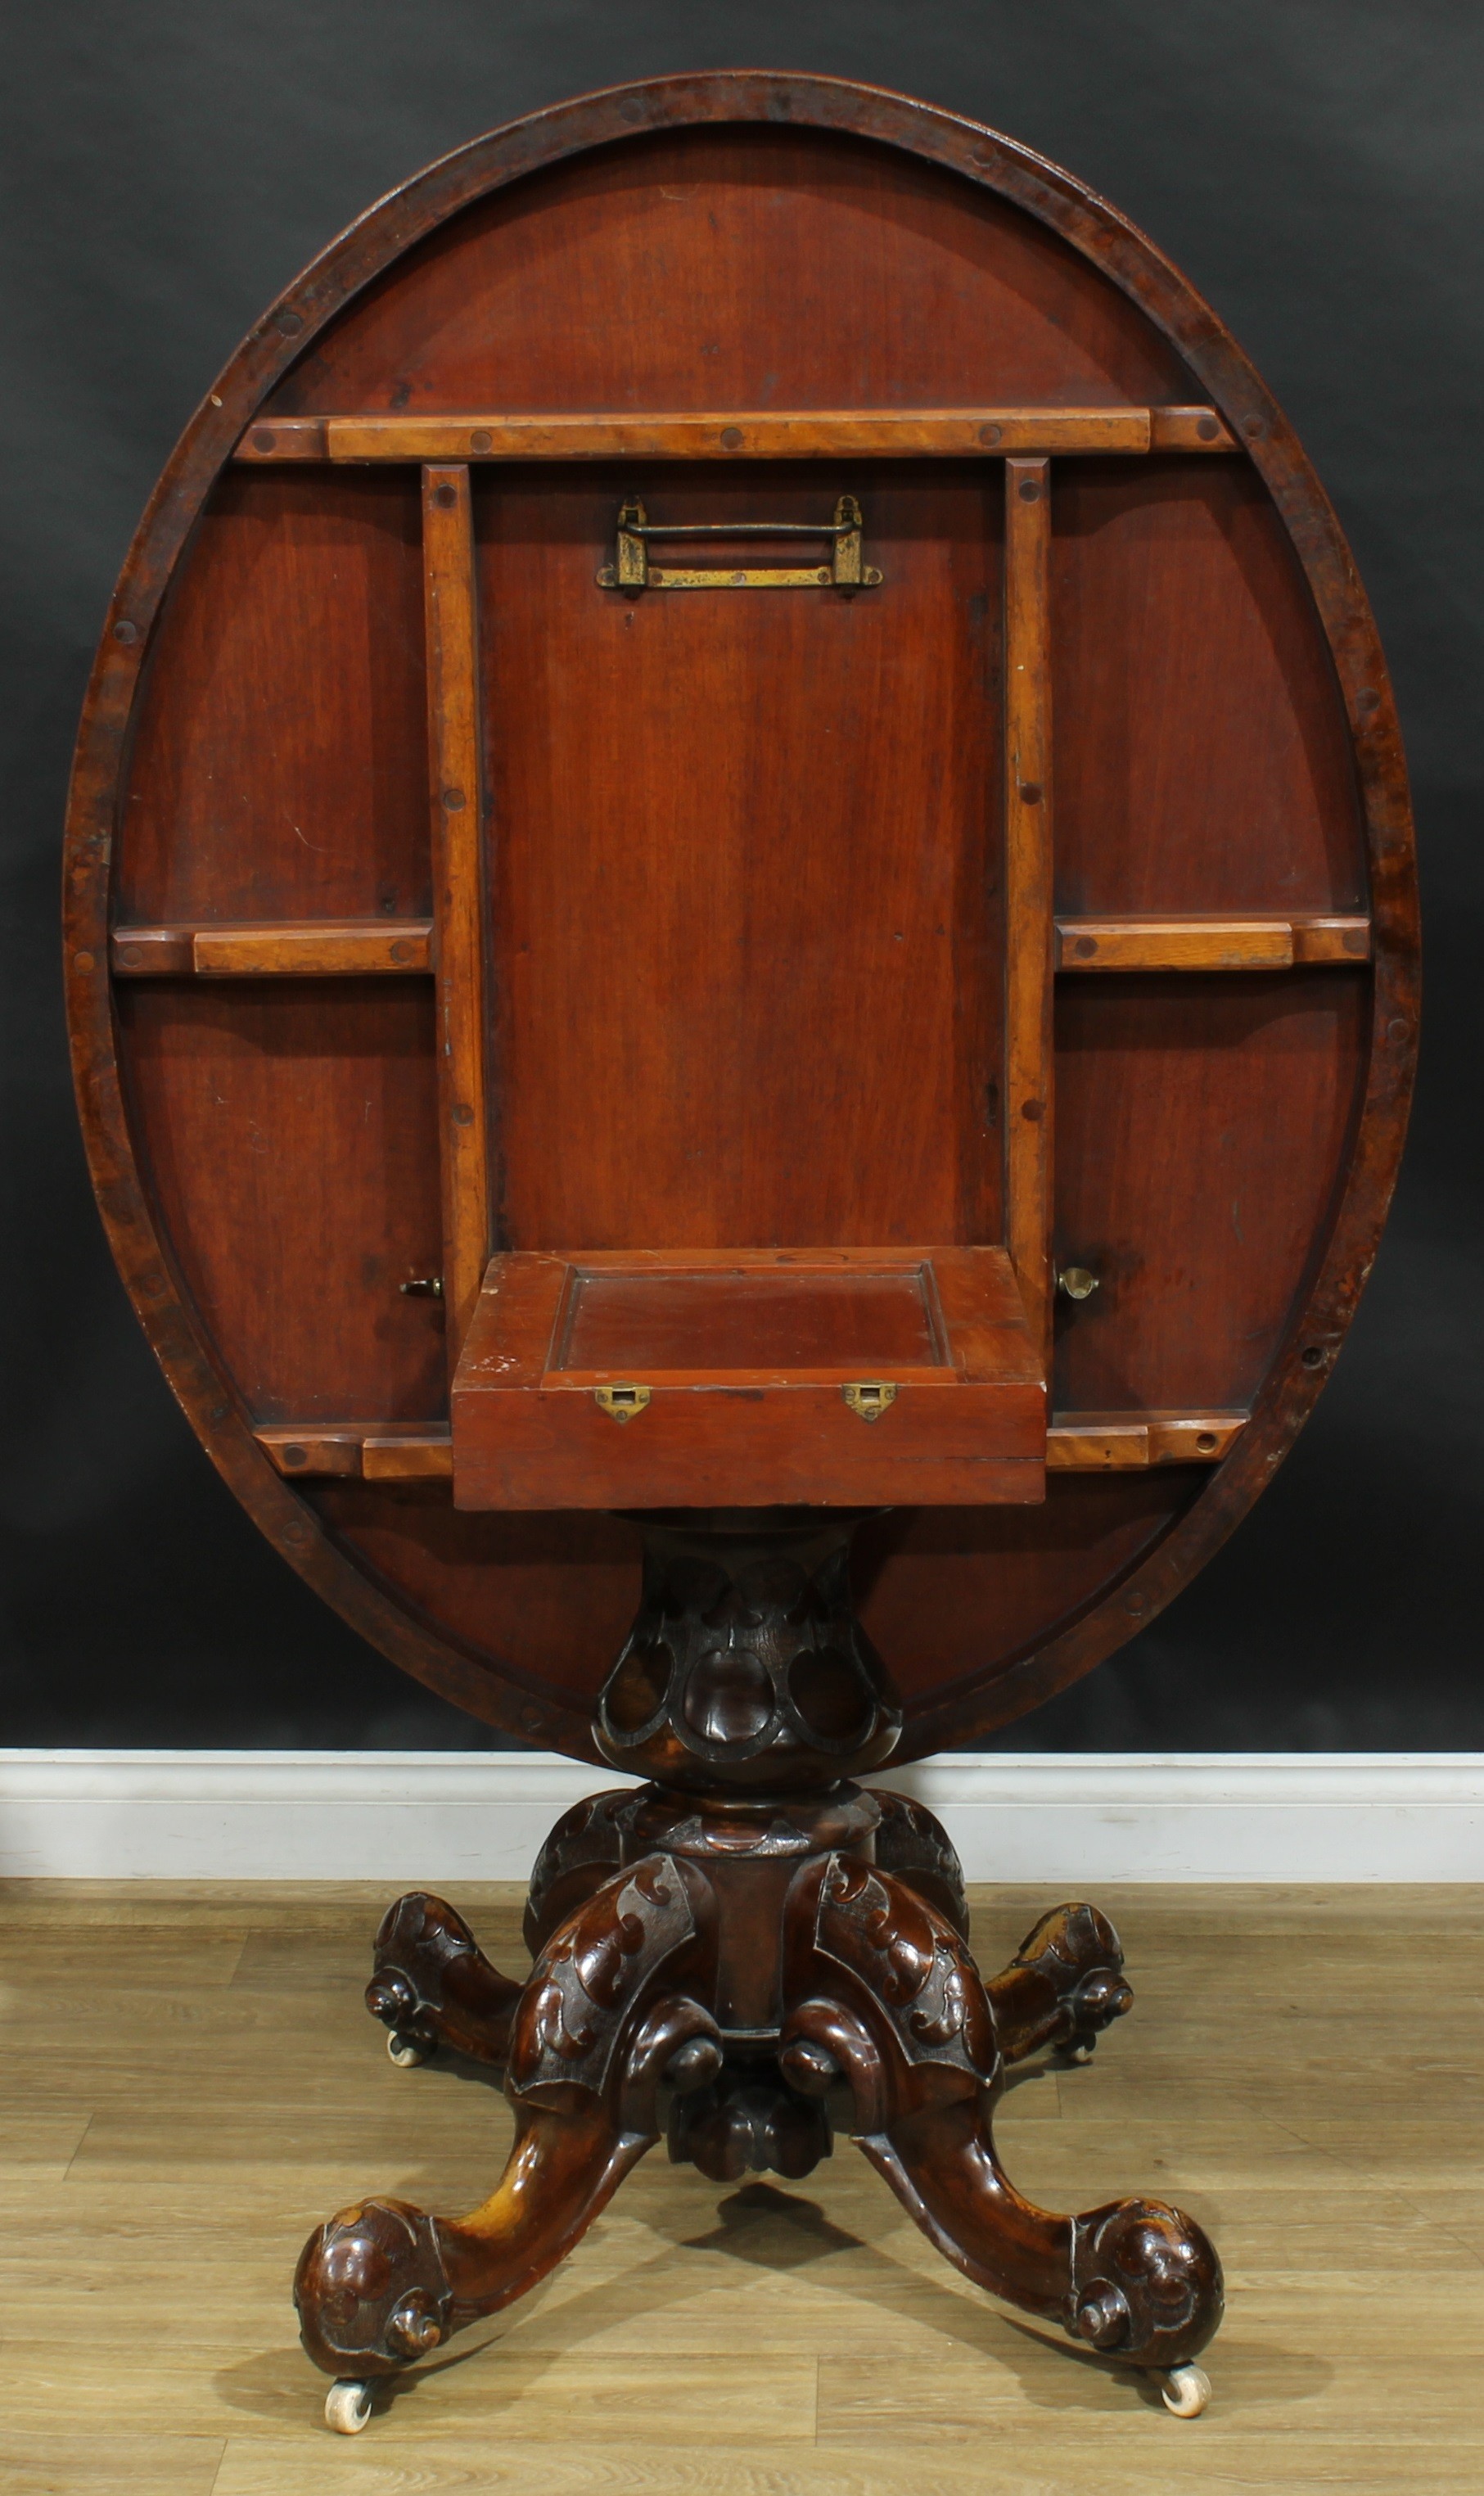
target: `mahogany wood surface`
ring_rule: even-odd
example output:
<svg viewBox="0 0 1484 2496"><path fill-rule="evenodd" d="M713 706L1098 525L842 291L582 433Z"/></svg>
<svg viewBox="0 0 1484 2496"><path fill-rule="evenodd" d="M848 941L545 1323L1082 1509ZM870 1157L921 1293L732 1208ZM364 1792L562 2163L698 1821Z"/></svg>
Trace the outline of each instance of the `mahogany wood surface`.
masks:
<svg viewBox="0 0 1484 2496"><path fill-rule="evenodd" d="M494 721L490 773L495 826L491 924L500 1135L499 1244L516 1248L734 1247L1000 1239L1001 1187L984 1089L997 1058L1004 921L984 795L1000 742L984 684L998 661L1000 525L986 479L938 462L922 472L850 464L821 481L806 470L518 471L481 499L480 556ZM841 486L860 496L868 552L887 574L884 590L847 602L831 592L627 599L594 593L595 551L607 551L626 479L653 514L677 522L819 518Z"/></svg>
<svg viewBox="0 0 1484 2496"><path fill-rule="evenodd" d="M447 158L353 229L265 316L194 419L144 519L109 612L78 745L67 855L69 992L78 1092L96 1184L125 1278L184 1406L226 1478L292 1562L393 1659L492 1723L582 1754L602 1665L633 1606L636 1532L617 1517L459 1512L448 1498L447 1370L488 1251L1007 1242L1028 1139L1051 1163L1046 1272L1087 1266L1098 1291L1055 1300L1046 1500L1036 1507L918 1506L862 1529L857 1570L864 1615L904 1694L903 1757L1005 1722L1087 1669L1172 1596L1269 1481L1331 1365L1373 1255L1399 1156L1416 1038L1415 917L1405 775L1383 663L1344 540L1283 415L1215 318L1152 245L1067 173L956 116L835 80L723 73L653 82L543 112ZM881 588L630 598L597 588L622 495L637 490L664 519L809 521L854 492ZM1039 810L1009 785L1004 613L1023 617L1001 481L1048 459L1046 550ZM1027 836L1053 853L1037 940L1060 964L1041 1117L1020 1137L1003 1052L1031 1011L1000 968ZM1147 452L1059 449L1046 432L976 447L805 449L811 424L922 418L1145 414ZM359 464L327 455L331 426L449 419L492 439L445 457L452 432ZM537 421L601 426L570 470L546 443L495 452L495 430ZM610 424L664 421L688 439L614 461ZM696 444L717 412L742 444Z"/></svg>
<svg viewBox="0 0 1484 2496"><path fill-rule="evenodd" d="M718 451L745 457L932 456L1081 452L1231 451L1238 445L1212 408L1007 408L987 406L970 411L895 410L717 411L701 414L628 416L473 414L454 419L415 416L274 418L254 424L236 447L235 458L246 463L321 458L345 462L598 457L714 457Z"/></svg>
<svg viewBox="0 0 1484 2496"><path fill-rule="evenodd" d="M1050 1470L1079 1472L1148 1467L1152 1464L1217 1462L1228 1455L1247 1420L1243 1413L1164 1413L1142 1415L1079 1415L1074 1422L1053 1422L1046 1431L1045 1464ZM260 1424L256 1439L280 1472L292 1476L334 1476L382 1481L453 1479L453 1441L448 1430L368 1430L365 1424L324 1425Z"/></svg>
<svg viewBox="0 0 1484 2496"><path fill-rule="evenodd" d="M489 1243L486 1079L483 821L478 596L469 470L459 465L428 465L422 472L423 535L437 1062L440 1100L445 1291L450 1370L468 1326L482 1280Z"/></svg>
<svg viewBox="0 0 1484 2496"><path fill-rule="evenodd" d="M1006 903L1006 986L1004 1100L1006 1241L1033 1331L1043 1349L1048 1339L1052 1299L1049 1249L1054 1045L1052 1010L1053 878L1050 619L1051 467L1048 459L1008 458L1005 463L1004 844Z"/></svg>
<svg viewBox="0 0 1484 2496"><path fill-rule="evenodd" d="M468 1509L772 1507L804 1501L844 1506L1039 1500L1044 1496L1045 1366L1005 1251L980 1247L920 1251L646 1252L565 1257L517 1252L492 1258L453 1383L451 1438L455 1505Z"/></svg>

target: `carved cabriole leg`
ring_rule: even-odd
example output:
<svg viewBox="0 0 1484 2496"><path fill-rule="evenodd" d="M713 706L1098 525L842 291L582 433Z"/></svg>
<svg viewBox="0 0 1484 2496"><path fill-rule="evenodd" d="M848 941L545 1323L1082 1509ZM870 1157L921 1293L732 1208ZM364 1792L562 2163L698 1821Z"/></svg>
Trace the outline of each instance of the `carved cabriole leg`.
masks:
<svg viewBox="0 0 1484 2496"><path fill-rule="evenodd" d="M882 1815L876 1838L876 1860L880 1867L902 1881L947 1920L962 1938L969 1938L969 1914L961 1863L947 1832L932 1812L912 1797L874 1786L871 1790Z"/></svg>
<svg viewBox="0 0 1484 2496"><path fill-rule="evenodd" d="M374 1945L373 1975L366 1988L366 2007L387 2027L392 2059L408 2064L423 2061L441 2043L478 2060L498 2065L505 2062L523 1985L501 1975L483 1955L463 1919L441 1898L415 1891L396 1900L383 1919Z"/></svg>
<svg viewBox="0 0 1484 2496"><path fill-rule="evenodd" d="M554 1825L542 1846L532 1875L523 1923L524 1940L534 1960L555 1930L608 1880L624 1859L626 1834L634 1799L633 1788L602 1791L572 1807Z"/></svg>
<svg viewBox="0 0 1484 2496"><path fill-rule="evenodd" d="M1050 2044L1079 2061L1090 2057L1098 2034L1129 2010L1134 1996L1125 1978L1122 1947L1109 1919L1087 1904L1065 1904L1043 1915L1020 1947L1009 1966L987 1983L1002 2058L1010 2065Z"/></svg>
<svg viewBox="0 0 1484 2496"><path fill-rule="evenodd" d="M1221 2270L1214 2250L1196 2224L1166 2203L1132 2200L1068 2218L1040 2210L1018 2195L998 2163L990 2126L1003 2070L989 1999L959 1936L901 1882L880 1871L834 1857L801 1876L790 1902L788 1988L792 2004L781 2042L780 2066L795 2089L821 2094L843 2075L855 2099L855 2138L936 2246L975 2283L1092 2345L1145 2368L1173 2369L1193 2357L1217 2329L1222 2308Z"/></svg>
<svg viewBox="0 0 1484 2496"><path fill-rule="evenodd" d="M305 2350L327 2373L358 2381L394 2372L432 2351L455 2329L516 2299L568 2253L630 2169L660 2136L658 2094L662 2080L680 2090L706 2085L722 2068L717 2023L685 1987L708 1992L714 1943L706 1886L681 1863L652 1855L611 1880L558 1930L520 1997L506 2086L516 2110L516 2137L502 2180L488 2201L463 2219L440 2219L398 2200L368 2200L341 2212L313 2235L300 2258L294 2289Z"/></svg>

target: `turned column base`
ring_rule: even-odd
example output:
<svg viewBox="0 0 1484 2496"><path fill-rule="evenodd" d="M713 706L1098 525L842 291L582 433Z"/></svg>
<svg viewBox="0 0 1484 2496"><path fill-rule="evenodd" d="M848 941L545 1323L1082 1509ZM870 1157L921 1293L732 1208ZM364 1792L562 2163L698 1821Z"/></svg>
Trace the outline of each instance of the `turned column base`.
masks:
<svg viewBox="0 0 1484 2496"><path fill-rule="evenodd" d="M1047 2045L1080 2057L1131 2001L1113 1926L1091 1906L1063 1905L1041 1919L1005 1972L985 1985L968 1950L962 1883L952 1847L933 1816L906 1798L842 1782L830 1792L782 1800L699 1797L653 1786L596 1795L558 1823L533 1875L526 1927L537 1963L523 1986L493 1969L453 1909L420 1892L397 1901L382 1923L367 1998L400 2060L417 2061L443 2046L503 2068L517 2125L508 2166L490 2200L463 2218L437 2217L401 2201L370 2199L337 2214L304 2247L294 2286L305 2350L332 2377L328 2421L351 2432L370 2416L370 2387L434 2351L465 2324L523 2295L572 2248L633 2166L657 2142L717 2182L762 2170L797 2180L829 2154L838 2118L937 2247L973 2281L1090 2347L1159 2375L1169 2408L1193 2416L1209 2388L1194 2360L1221 2319L1221 2265L1201 2229L1166 2202L1131 2199L1070 2217L1040 2210L1017 2193L996 2156L992 2120L1006 2066Z"/></svg>

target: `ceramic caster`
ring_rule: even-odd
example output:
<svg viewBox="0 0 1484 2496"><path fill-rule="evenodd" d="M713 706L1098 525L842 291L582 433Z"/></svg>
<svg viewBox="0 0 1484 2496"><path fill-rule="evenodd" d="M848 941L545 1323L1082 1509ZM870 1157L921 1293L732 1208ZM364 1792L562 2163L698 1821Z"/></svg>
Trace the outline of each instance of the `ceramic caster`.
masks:
<svg viewBox="0 0 1484 2496"><path fill-rule="evenodd" d="M391 2059L399 2068L412 2069L430 2060L433 2048L415 2037L392 2031L387 2036L387 2050Z"/></svg>
<svg viewBox="0 0 1484 2496"><path fill-rule="evenodd" d="M1211 2387L1209 2378L1200 2366L1189 2362L1170 2369L1161 2387L1161 2396L1165 2407L1174 2416L1181 2418L1198 2417L1204 2412L1210 2400Z"/></svg>
<svg viewBox="0 0 1484 2496"><path fill-rule="evenodd" d="M331 2384L325 2397L325 2414L326 2423L332 2430L347 2435L358 2433L369 2421L372 2405L372 2387L369 2382L346 2379Z"/></svg>
<svg viewBox="0 0 1484 2496"><path fill-rule="evenodd" d="M1095 2046L1093 2043L1073 2043L1063 2049L1062 2059L1067 2063L1072 2065L1084 2065L1090 2063L1094 2057Z"/></svg>

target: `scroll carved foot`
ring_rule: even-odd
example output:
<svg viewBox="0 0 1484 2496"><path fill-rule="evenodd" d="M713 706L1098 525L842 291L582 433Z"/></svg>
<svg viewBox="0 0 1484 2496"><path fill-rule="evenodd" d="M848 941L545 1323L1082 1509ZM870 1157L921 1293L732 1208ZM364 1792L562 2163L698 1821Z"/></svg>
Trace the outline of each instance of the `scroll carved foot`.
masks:
<svg viewBox="0 0 1484 2496"><path fill-rule="evenodd" d="M835 1856L799 1884L790 1912L788 1990L793 2006L785 2024L780 2059L785 2075L800 2092L821 2094L840 2076L849 2081L855 2101L854 2137L933 2243L975 2283L1090 2345L1146 2368L1169 2371L1192 2359L1217 2329L1222 2308L1221 2275L1215 2252L1198 2225L1166 2203L1133 2199L1070 2218L1040 2210L1016 2192L996 2157L991 2119L1004 2075L994 2009L960 1937L900 1880Z"/></svg>
<svg viewBox="0 0 1484 2496"><path fill-rule="evenodd" d="M479 2061L498 2065L507 2059L514 2014L522 1995L522 1984L500 1974L481 1953L467 1924L448 1903L427 1893L410 1892L387 1910L376 1937L373 1974L365 1993L367 2008L387 2027L393 2059L407 2064L425 2060L441 2043Z"/></svg>
<svg viewBox="0 0 1484 2496"><path fill-rule="evenodd" d="M707 1991L713 1944L704 1887L666 1857L655 1855L609 1880L554 1936L522 1992L511 2027L507 2087L516 2111L516 2135L503 2177L489 2200L461 2220L437 2217L400 2200L369 2200L343 2210L311 2236L300 2259L294 2288L305 2351L326 2372L356 2385L396 2372L440 2345L453 2330L510 2302L530 2289L570 2251L632 2167L661 2136L661 2082L682 2092L708 2085L723 2068L720 2036L711 2014L682 1987L694 1976ZM366 2406L356 2399L331 2424L362 2423Z"/></svg>
<svg viewBox="0 0 1484 2496"><path fill-rule="evenodd" d="M1043 1915L1020 1947L1009 1966L987 1983L1000 2049L1005 2063L1015 2064L1046 2044L1054 2044L1075 2060L1089 2059L1098 2033L1129 2010L1134 1996L1124 1976L1123 1951L1109 1919L1088 1904L1063 1904Z"/></svg>

